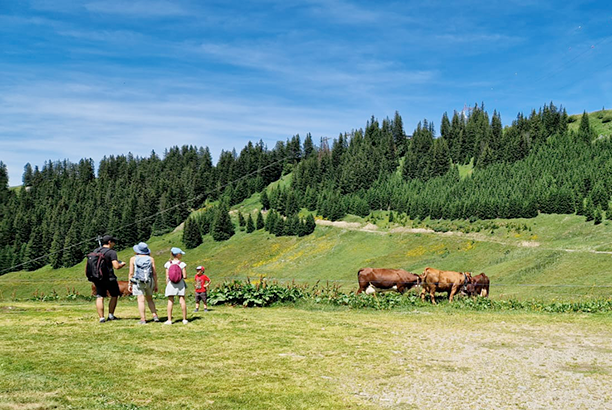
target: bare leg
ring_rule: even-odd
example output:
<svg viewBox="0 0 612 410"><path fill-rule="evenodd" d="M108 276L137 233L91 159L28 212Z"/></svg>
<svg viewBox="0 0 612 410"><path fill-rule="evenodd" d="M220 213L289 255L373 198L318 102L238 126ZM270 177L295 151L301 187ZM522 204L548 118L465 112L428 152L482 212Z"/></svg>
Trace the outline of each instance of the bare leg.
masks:
<svg viewBox="0 0 612 410"><path fill-rule="evenodd" d="M97 297L96 300L96 307L99 318L104 318L104 298L100 297Z"/></svg>
<svg viewBox="0 0 612 410"><path fill-rule="evenodd" d="M115 309L117 305L118 297L112 297L110 298L109 307L109 314L110 314L114 315Z"/></svg>
<svg viewBox="0 0 612 410"><path fill-rule="evenodd" d="M157 316L157 312L155 304L151 295L148 295L145 297L148 305L151 312L154 317ZM144 312L144 307L143 310Z"/></svg>
<svg viewBox="0 0 612 410"><path fill-rule="evenodd" d="M181 306L183 318L183 320L186 320L187 318L187 308L185 298L184 296L179 296L179 302Z"/></svg>
<svg viewBox="0 0 612 410"><path fill-rule="evenodd" d="M174 301L174 296L168 296L168 305L167 309L168 321L171 321L172 319L172 312Z"/></svg>
<svg viewBox="0 0 612 410"><path fill-rule="evenodd" d="M143 295L138 295L137 298L138 305L138 309L140 314L140 320L142 321L146 321L145 310L145 296Z"/></svg>

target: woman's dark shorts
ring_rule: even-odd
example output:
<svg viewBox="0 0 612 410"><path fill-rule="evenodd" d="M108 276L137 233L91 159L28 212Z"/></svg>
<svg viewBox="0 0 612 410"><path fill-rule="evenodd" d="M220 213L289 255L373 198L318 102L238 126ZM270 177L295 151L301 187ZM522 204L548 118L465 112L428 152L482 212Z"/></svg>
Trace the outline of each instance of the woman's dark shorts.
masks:
<svg viewBox="0 0 612 410"><path fill-rule="evenodd" d="M120 296L120 292L117 280L109 281L111 280L104 280L102 281L98 281L94 282L96 289L96 297L107 297L109 295L112 297L116 297ZM108 291L108 295L107 294Z"/></svg>

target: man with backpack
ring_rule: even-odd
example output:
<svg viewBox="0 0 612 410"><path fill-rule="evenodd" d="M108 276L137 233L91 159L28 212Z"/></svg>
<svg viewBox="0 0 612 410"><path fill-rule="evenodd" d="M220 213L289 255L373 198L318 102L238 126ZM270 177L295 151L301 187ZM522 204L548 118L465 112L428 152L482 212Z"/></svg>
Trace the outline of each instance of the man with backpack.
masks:
<svg viewBox="0 0 612 410"><path fill-rule="evenodd" d="M110 235L104 235L101 240L101 246L97 248L89 255L86 270L88 279L96 285L96 306L100 324L108 320L115 320L114 312L117 304L117 300L120 293L117 278L114 273L114 269L122 269L126 264L118 259L116 250L111 249L116 245L117 239ZM110 297L108 319L104 318L104 299L107 295L107 292Z"/></svg>
<svg viewBox="0 0 612 410"><path fill-rule="evenodd" d="M133 247L135 254L129 261L129 289L133 295L137 296L138 306L140 317L139 324L146 324L145 309L145 299L153 316L153 322L159 322L159 320L154 302L152 297L153 293L158 291L158 287L157 274L154 260L150 255L150 251L146 243L141 242Z"/></svg>

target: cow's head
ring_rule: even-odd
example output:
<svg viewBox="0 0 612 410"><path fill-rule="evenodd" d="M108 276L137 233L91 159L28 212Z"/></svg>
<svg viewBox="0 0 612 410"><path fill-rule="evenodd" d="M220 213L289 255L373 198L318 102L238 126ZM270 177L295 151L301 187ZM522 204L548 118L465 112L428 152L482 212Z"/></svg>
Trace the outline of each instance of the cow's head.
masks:
<svg viewBox="0 0 612 410"><path fill-rule="evenodd" d="M460 272L463 274L464 278L464 282L462 287L461 288L460 293L463 295L471 295L470 286L474 287L473 286L474 280L472 276L471 272Z"/></svg>

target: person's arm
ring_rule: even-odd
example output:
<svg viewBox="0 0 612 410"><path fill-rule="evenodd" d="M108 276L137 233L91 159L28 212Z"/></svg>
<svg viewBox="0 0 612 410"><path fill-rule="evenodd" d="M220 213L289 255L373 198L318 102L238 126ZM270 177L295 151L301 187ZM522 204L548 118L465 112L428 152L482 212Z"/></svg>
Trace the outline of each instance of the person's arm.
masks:
<svg viewBox="0 0 612 410"><path fill-rule="evenodd" d="M158 290L158 286L157 275L154 258L150 257L151 260L152 274L154 286L154 292L157 292Z"/></svg>
<svg viewBox="0 0 612 410"><path fill-rule="evenodd" d="M184 280L187 278L186 269L186 267L183 267L182 270L182 276Z"/></svg>
<svg viewBox="0 0 612 410"><path fill-rule="evenodd" d="M120 262L117 260L113 260L112 262L113 268L118 270L119 269L123 268L126 264L124 261Z"/></svg>
<svg viewBox="0 0 612 410"><path fill-rule="evenodd" d="M204 282L204 287L207 291L208 289L208 288L211 282L211 279L209 278L205 281Z"/></svg>
<svg viewBox="0 0 612 410"><path fill-rule="evenodd" d="M135 257L131 257L129 261L129 265L128 284L128 290L132 291L131 290L132 286L132 282L131 281L133 277L134 273L134 267ZM114 261L112 262L117 262L115 261Z"/></svg>

